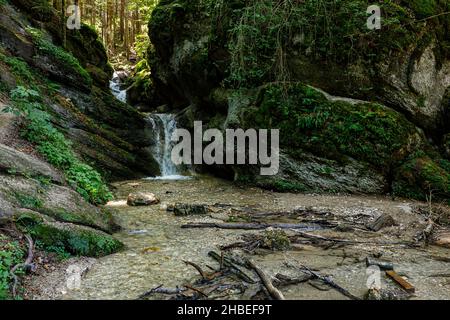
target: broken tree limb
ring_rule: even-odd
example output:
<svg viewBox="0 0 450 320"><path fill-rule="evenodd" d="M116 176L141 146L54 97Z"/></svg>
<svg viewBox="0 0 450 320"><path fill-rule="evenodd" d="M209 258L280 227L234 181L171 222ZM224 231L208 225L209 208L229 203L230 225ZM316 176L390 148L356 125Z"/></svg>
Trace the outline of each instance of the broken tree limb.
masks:
<svg viewBox="0 0 450 320"><path fill-rule="evenodd" d="M207 254L214 259L220 264L222 263L222 265L226 267L237 276L244 281L248 283L253 284L255 283L255 280L254 280L246 274L229 259L229 258L225 257L224 256L222 260L222 256L213 251L211 251Z"/></svg>
<svg viewBox="0 0 450 320"><path fill-rule="evenodd" d="M208 298L208 295L204 293L204 292L199 289L195 288L190 285L187 285L186 283L185 287L193 291L198 293L206 298Z"/></svg>
<svg viewBox="0 0 450 320"><path fill-rule="evenodd" d="M352 294L347 290L336 283L328 276L324 276L319 273L314 271L307 267L303 265L299 267L291 265L290 265L304 273L312 275L314 278L319 280L323 282L336 290L345 296L353 300L362 300Z"/></svg>
<svg viewBox="0 0 450 320"><path fill-rule="evenodd" d="M146 292L138 297L138 300L141 299L145 298L155 293L172 295L175 294L180 294L188 290L189 289L184 287L170 288L165 288L161 285L159 286L154 288Z"/></svg>
<svg viewBox="0 0 450 320"><path fill-rule="evenodd" d="M272 298L276 300L285 300L284 295L274 286L272 282L262 269L257 266L253 261L249 259L248 262L249 266L257 273L265 287L269 293Z"/></svg>
<svg viewBox="0 0 450 320"><path fill-rule="evenodd" d="M269 224L265 223L189 223L180 227L183 228L209 228L230 229L253 230L261 230L266 229L271 227L281 229L310 229L312 225L308 224L299 224L277 223L273 223Z"/></svg>
<svg viewBox="0 0 450 320"><path fill-rule="evenodd" d="M202 277L203 279L207 279L207 275L205 273L201 268L201 267L196 264L192 262L183 260L183 262L187 265L189 265L195 268Z"/></svg>
<svg viewBox="0 0 450 320"><path fill-rule="evenodd" d="M299 235L304 238L329 242L347 244L366 244L370 245L389 246L397 245L404 246L412 247L416 246L415 243L403 241L385 242L362 241L354 240L343 239L333 238L329 238L318 235L313 234L293 229L291 229L291 230Z"/></svg>
<svg viewBox="0 0 450 320"><path fill-rule="evenodd" d="M288 276L281 274L276 274L275 277L276 281L274 281L274 285L277 287L287 286L292 285L303 283L313 279L313 275L306 274L303 276L299 278L292 278Z"/></svg>
<svg viewBox="0 0 450 320"><path fill-rule="evenodd" d="M25 237L28 243L28 252L27 257L24 263L18 264L13 267L10 271L10 274L13 279L14 280L12 289L13 297L16 297L18 281L18 276L14 273L16 272L18 268L24 268L26 272L27 271L35 271L35 266L32 262L34 257L34 243L30 235L25 235Z"/></svg>

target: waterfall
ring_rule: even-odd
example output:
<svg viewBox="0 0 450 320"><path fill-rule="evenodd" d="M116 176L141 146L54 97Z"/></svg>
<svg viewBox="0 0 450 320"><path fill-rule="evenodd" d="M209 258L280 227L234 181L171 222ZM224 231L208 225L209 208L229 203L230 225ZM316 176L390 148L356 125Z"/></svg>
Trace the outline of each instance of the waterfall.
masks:
<svg viewBox="0 0 450 320"><path fill-rule="evenodd" d="M158 162L161 173L161 177L153 178L151 179L178 180L189 178L180 174L177 167L171 160L171 154L174 144L171 140L172 135L176 128L176 124L175 115L171 114L152 114L149 118L150 121L154 130L156 143L153 148L154 159Z"/></svg>
<svg viewBox="0 0 450 320"><path fill-rule="evenodd" d="M121 80L117 72L114 72L112 80L110 80L110 89L113 95L119 100L125 103L126 103L127 97L127 91L121 89Z"/></svg>

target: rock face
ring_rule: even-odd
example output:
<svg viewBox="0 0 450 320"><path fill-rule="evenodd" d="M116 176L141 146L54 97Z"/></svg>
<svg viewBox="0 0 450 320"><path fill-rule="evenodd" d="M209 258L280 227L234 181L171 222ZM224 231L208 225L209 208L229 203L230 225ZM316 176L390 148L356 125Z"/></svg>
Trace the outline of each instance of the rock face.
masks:
<svg viewBox="0 0 450 320"><path fill-rule="evenodd" d="M50 166L46 163L31 156L2 144L0 144L0 172L4 171L8 171L12 174L18 174L26 176L37 177L42 177L47 178L56 183L60 184L64 183L64 177Z"/></svg>
<svg viewBox="0 0 450 320"><path fill-rule="evenodd" d="M40 242L44 248L63 250L75 255L103 256L119 250L123 245L109 234L118 229L109 210L92 204L97 202L85 192L88 188L93 194L107 190L103 178L111 180L156 175L159 169L150 152L152 130L143 115L130 106L116 100L109 91L109 82L113 71L107 60L106 52L95 31L83 24L80 30L66 30L66 35L62 34L60 15L46 0L13 0L0 2L0 113L0 224L15 222L17 226ZM45 127L52 132L46 140L49 153L42 152L39 145L24 140L22 133L29 129L33 121L26 117L3 113L7 105L14 105L13 91L36 95L39 102L32 105L32 110L42 119L36 131L45 132ZM58 160L64 157L71 160L59 165ZM52 134L59 137L59 142L51 139ZM31 106L31 100L26 100L26 105ZM53 163L58 169L48 163Z"/></svg>
<svg viewBox="0 0 450 320"><path fill-rule="evenodd" d="M36 10L36 4L41 0L18 0L12 2L24 11L20 13L10 5L6 4L0 7L0 45L2 81L7 92L24 83L37 83L43 80L54 83L52 92L43 97L46 103L56 115L55 120L73 142L74 147L84 159L96 165L97 169L107 174L111 179L134 178L158 175L158 166L150 153L151 129L144 116L131 107L116 100L109 91L109 80L112 76L113 69L108 63L105 50L96 33L84 24L80 30L67 30L66 50L61 49L62 39L59 16L46 2ZM12 65L13 58L20 59L26 68L30 69L30 74L20 74ZM42 29L30 28L30 21L43 25ZM3 83L3 79L11 79Z"/></svg>
<svg viewBox="0 0 450 320"><path fill-rule="evenodd" d="M152 193L147 193L139 192L137 193L133 193L129 194L127 200L127 204L130 206L147 206L157 204L161 201Z"/></svg>
<svg viewBox="0 0 450 320"><path fill-rule="evenodd" d="M149 23L149 34L154 49L149 50L153 90L159 94L157 98L179 112L178 125L191 130L193 121L201 120L210 128L279 128L281 132L281 166L279 174L273 177L261 177L253 167L204 166L200 168L232 179L255 183L272 189L290 191L310 191L384 193L423 199L431 186L444 200L450 197L450 180L447 136L450 129L449 88L450 84L449 15L426 19L449 10L445 4L434 2L429 11L415 2L386 1L381 5L385 24L380 32L367 30L367 2L358 0L341 1L339 6L330 2L319 8L315 1L285 2L275 9L273 1L221 1L213 5L197 0L166 0L159 3Z"/></svg>

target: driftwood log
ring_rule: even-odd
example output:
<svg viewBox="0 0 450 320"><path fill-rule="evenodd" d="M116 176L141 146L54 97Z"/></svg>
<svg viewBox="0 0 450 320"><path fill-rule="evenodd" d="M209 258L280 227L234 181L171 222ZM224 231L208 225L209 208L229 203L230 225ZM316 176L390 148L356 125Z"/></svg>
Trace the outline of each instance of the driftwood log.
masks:
<svg viewBox="0 0 450 320"><path fill-rule="evenodd" d="M281 229L311 229L311 224L299 224L277 223L218 223L189 223L180 227L183 228L209 228L230 229L253 230L261 230L266 229L271 227Z"/></svg>
<svg viewBox="0 0 450 320"><path fill-rule="evenodd" d="M249 259L248 262L249 266L257 273L263 284L269 293L272 298L276 300L285 300L285 299L282 293L275 287L270 279L261 268L258 267L253 261Z"/></svg>

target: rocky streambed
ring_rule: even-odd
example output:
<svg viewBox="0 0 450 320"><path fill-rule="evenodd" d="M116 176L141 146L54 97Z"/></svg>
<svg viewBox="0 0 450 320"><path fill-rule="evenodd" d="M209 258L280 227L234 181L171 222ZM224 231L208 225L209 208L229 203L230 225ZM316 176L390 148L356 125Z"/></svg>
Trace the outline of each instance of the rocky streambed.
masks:
<svg viewBox="0 0 450 320"><path fill-rule="evenodd" d="M417 208L425 204L381 197L322 195L279 194L255 188L239 187L228 182L207 177L196 177L189 180L175 181L153 180L126 181L115 184L117 200L108 205L116 210L115 219L124 228L114 236L125 244L125 249L118 253L98 259L71 258L52 270L44 272L27 280L28 299L135 299L154 287L181 288L185 285L199 283L200 275L190 262L208 271L219 268L219 263L207 255L211 251L220 252L220 247L243 243L243 239L264 235L268 231L209 228L181 228L188 223L284 223L317 226L297 231L329 239L340 239L345 241L328 243L314 239L303 239L292 242L289 249L280 252L257 247L250 253L240 248L228 250L244 257L249 258L274 280L274 275L280 274L293 278L303 275L297 267L302 265L323 275L330 275L332 280L358 298L363 298L368 290L367 283L375 278L383 289L393 291L395 297L406 298L407 294L382 271L377 274L367 268L366 257L376 258L393 264L396 272L415 287L415 293L407 297L413 299L450 299L450 278L448 274L450 259L450 250L444 247L423 245L412 240L427 226L427 221ZM312 280L279 288L287 299L349 299L340 292L316 280ZM151 206L135 207L127 206L126 201L128 194L134 192L152 192L160 198L161 203ZM201 215L177 216L167 209L176 203L208 205L208 213ZM377 232L371 231L365 227L384 214L390 215L396 223ZM210 295L226 299L250 298L251 286L243 284L248 290L225 290L220 294ZM148 294L147 299L172 299L175 295ZM80 274L80 285L73 285L73 269ZM291 239L295 238L297 232L289 228L283 231ZM246 269L246 273L257 280L257 275Z"/></svg>

